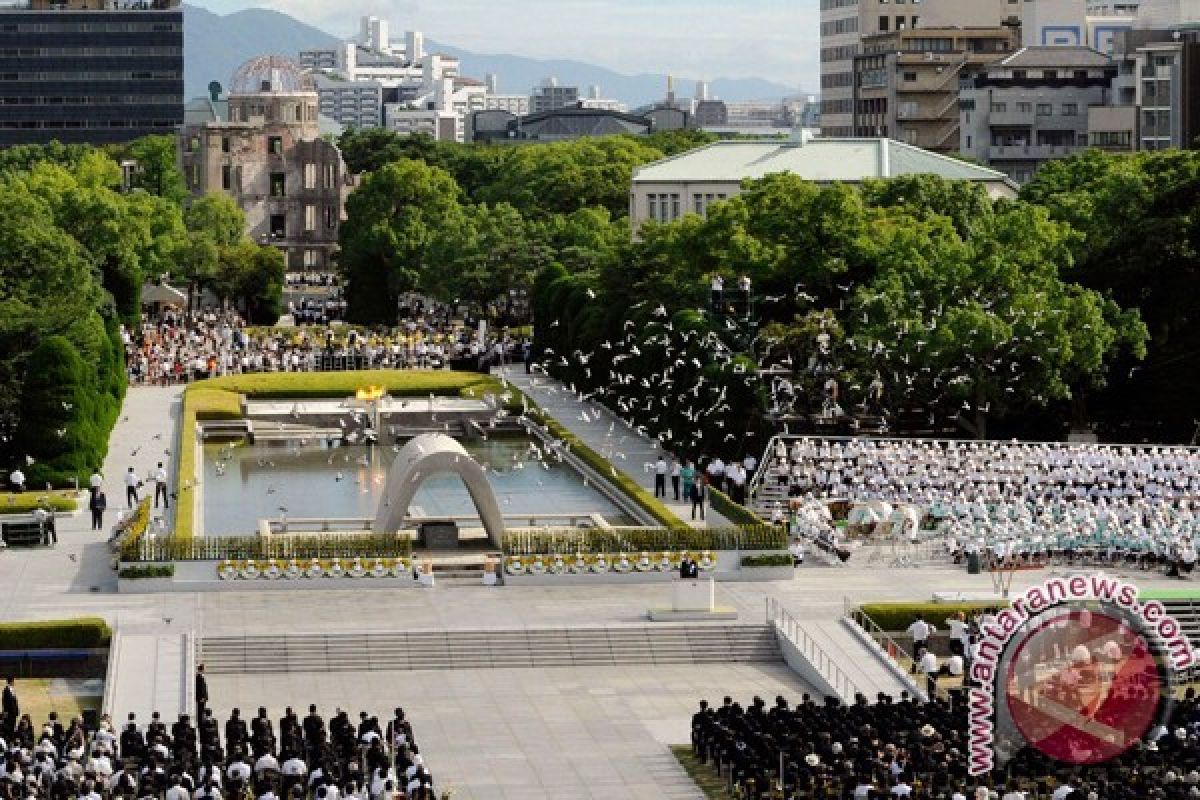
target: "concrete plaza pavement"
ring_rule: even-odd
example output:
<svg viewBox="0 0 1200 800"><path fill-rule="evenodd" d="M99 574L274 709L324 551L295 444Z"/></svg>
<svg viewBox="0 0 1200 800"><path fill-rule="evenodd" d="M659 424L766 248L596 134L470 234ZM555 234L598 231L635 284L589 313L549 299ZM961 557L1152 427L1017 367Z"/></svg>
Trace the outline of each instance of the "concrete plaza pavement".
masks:
<svg viewBox="0 0 1200 800"><path fill-rule="evenodd" d="M403 706L439 791L453 788L455 800L564 800L610 797L679 800L700 800L704 796L671 755L667 746L690 742L690 718L701 698L718 704L727 693L744 703L757 694L770 703L780 693L794 703L807 688L784 664L604 667L264 675L212 675L208 681L215 713L221 717L240 702L243 717L263 704L276 720L287 705L315 702L324 715L343 707L355 720L358 710L369 710L385 724L394 706Z"/></svg>

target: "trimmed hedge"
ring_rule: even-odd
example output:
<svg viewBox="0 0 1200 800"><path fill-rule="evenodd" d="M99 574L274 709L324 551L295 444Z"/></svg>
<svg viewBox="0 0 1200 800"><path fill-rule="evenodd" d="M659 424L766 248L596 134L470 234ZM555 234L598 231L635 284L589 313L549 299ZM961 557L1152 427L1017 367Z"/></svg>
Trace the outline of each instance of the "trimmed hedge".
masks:
<svg viewBox="0 0 1200 800"><path fill-rule="evenodd" d="M241 398L239 393L230 390L206 387L199 384L187 390L189 396L188 400L197 420L237 420L242 418Z"/></svg>
<svg viewBox="0 0 1200 800"><path fill-rule="evenodd" d="M737 525L764 525L769 524L743 505L735 503L727 494L710 486L707 489L711 508L730 522Z"/></svg>
<svg viewBox="0 0 1200 800"><path fill-rule="evenodd" d="M121 579L132 580L174 577L175 569L174 564L153 564L141 566L127 566L120 569L117 576Z"/></svg>
<svg viewBox="0 0 1200 800"><path fill-rule="evenodd" d="M787 545L786 535L779 529L767 525L748 528L696 529L689 528L655 529L599 529L506 533L502 541L502 549L505 555L590 554L628 552L686 550L690 551L771 550L785 550Z"/></svg>
<svg viewBox="0 0 1200 800"><path fill-rule="evenodd" d="M71 648L99 648L108 646L111 639L111 631L105 620L96 616L72 619L29 622L5 623L0 624L0 650L19 650Z"/></svg>
<svg viewBox="0 0 1200 800"><path fill-rule="evenodd" d="M768 554L756 555L741 557L740 566L744 568L777 567L790 567L794 566L794 561L791 553L782 553L778 554Z"/></svg>
<svg viewBox="0 0 1200 800"><path fill-rule="evenodd" d="M344 372L260 373L226 376L195 383L188 392L204 389L223 389L262 399L341 397L350 396L358 389L370 386L383 386L392 396L425 396L431 393L443 396L466 395L472 392L476 397L488 392L498 393L499 382L490 376L478 373L443 370L365 370Z"/></svg>
<svg viewBox="0 0 1200 800"><path fill-rule="evenodd" d="M15 514L26 514L36 509L41 508L57 512L72 512L78 509L77 494L73 491L60 491L48 492L6 493L0 496L0 515Z"/></svg>
<svg viewBox="0 0 1200 800"><path fill-rule="evenodd" d="M955 617L960 611L965 612L968 617L982 610L1008 606L1007 602L969 602L965 603L882 603L864 604L858 609L883 630L889 632L903 632L915 621L918 614L923 615L926 621L943 633L947 630L947 620Z"/></svg>

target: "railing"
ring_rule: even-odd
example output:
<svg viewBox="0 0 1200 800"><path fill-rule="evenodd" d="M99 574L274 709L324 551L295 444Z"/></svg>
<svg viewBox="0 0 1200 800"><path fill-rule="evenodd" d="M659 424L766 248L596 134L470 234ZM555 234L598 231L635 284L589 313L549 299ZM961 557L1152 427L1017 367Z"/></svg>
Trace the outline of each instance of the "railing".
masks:
<svg viewBox="0 0 1200 800"><path fill-rule="evenodd" d="M795 645L809 662L830 685L834 692L847 701L862 693L860 689L814 639L809 635L795 618L781 606L774 597L765 597L767 625L772 625Z"/></svg>
<svg viewBox="0 0 1200 800"><path fill-rule="evenodd" d="M906 652L896 640L876 623L855 604L848 597L844 596L843 601L844 616L859 625L887 651L889 657L898 663L897 656Z"/></svg>
<svg viewBox="0 0 1200 800"><path fill-rule="evenodd" d="M864 630L870 638L877 642L887 658L891 660L900 674L904 674L905 670L898 657L906 653L906 652L897 641L877 624L846 596L843 596L843 603L844 617L852 621ZM917 694L922 694L919 687L916 688Z"/></svg>
<svg viewBox="0 0 1200 800"><path fill-rule="evenodd" d="M947 141L959 133L960 129L960 124L957 118L948 124L948 126L937 134L935 138L935 146L940 147L946 145Z"/></svg>

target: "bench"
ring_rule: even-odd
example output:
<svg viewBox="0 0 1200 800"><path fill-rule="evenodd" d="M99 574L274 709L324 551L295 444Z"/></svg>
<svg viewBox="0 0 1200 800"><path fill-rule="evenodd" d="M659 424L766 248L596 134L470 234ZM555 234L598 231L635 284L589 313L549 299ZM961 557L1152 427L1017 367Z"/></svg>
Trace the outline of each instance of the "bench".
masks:
<svg viewBox="0 0 1200 800"><path fill-rule="evenodd" d="M53 526L53 520L49 518L46 522L30 519L25 519L18 521L8 521L0 522L0 531L4 542L7 547L31 547L42 546L45 542L45 525Z"/></svg>

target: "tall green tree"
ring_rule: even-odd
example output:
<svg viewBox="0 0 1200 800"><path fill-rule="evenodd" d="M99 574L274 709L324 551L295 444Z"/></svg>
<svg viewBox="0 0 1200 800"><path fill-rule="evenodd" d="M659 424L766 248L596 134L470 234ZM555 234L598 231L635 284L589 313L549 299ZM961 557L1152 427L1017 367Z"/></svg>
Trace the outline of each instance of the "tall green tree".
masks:
<svg viewBox="0 0 1200 800"><path fill-rule="evenodd" d="M538 270L548 259L548 247L537 239L531 227L511 205L501 203L491 208L485 204L465 206L456 227L444 226L430 247L429 267L422 279L423 288L442 299L464 302L476 309L484 309L497 302L507 309L511 291L525 291L529 289Z"/></svg>
<svg viewBox="0 0 1200 800"><path fill-rule="evenodd" d="M366 324L395 324L399 294L418 288L429 265L429 253L442 231L459 229L463 223L459 189L450 174L419 161L408 160L388 164L369 175L347 201L347 220L340 228L340 268L344 278L350 321Z"/></svg>
<svg viewBox="0 0 1200 800"><path fill-rule="evenodd" d="M245 216L241 209L233 199L225 193L214 192L193 200L184 213L184 222L188 233L206 236L218 247L229 247L238 244L245 234Z"/></svg>
<svg viewBox="0 0 1200 800"><path fill-rule="evenodd" d="M177 162L177 137L172 135L142 137L117 149L116 157L120 161L130 160L136 162L136 167L132 172L130 188L143 190L178 206L182 205L188 194L183 175Z"/></svg>
<svg viewBox="0 0 1200 800"><path fill-rule="evenodd" d="M1069 274L1076 281L1109 297L1122 307L1138 309L1150 333L1149 355L1142 363L1127 358L1114 369L1110 387L1095 397L1092 410L1107 424L1109 434L1134 438L1190 438L1196 428L1193 398L1200 392L1200 371L1188 368L1200 351L1200 319L1195 312L1195 297L1200 288L1200 153L1190 149L1123 155L1089 151L1076 157L1048 163L1022 191L1022 198L1047 208L1052 217L1067 223L1082 233L1075 246L1075 265Z"/></svg>

